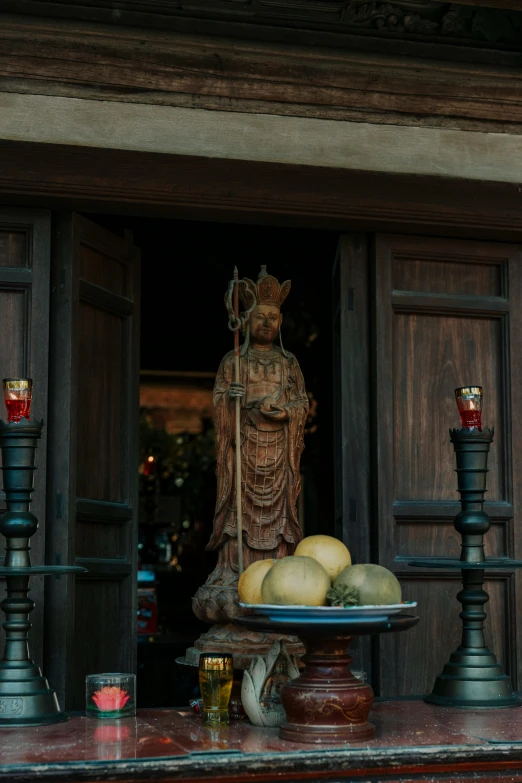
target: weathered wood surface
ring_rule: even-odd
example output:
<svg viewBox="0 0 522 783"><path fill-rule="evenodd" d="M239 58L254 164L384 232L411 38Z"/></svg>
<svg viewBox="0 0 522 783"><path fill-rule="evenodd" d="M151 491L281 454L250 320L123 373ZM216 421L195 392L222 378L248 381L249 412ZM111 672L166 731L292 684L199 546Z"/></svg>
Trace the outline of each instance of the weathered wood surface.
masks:
<svg viewBox="0 0 522 783"><path fill-rule="evenodd" d="M97 671L135 671L136 647L137 490L139 386L139 253L128 237L123 239L78 216L64 215L54 222L53 286L51 312L49 439L52 459L49 465L48 529L47 536L48 549L54 553L53 563L81 565L89 570L74 581L52 580L47 590L46 672L66 709L83 709L85 674Z"/></svg>
<svg viewBox="0 0 522 783"><path fill-rule="evenodd" d="M429 125L522 133L522 54L495 53L491 64L405 57L403 52L388 55L347 49L252 41L188 34L119 28L69 21L55 21L3 15L0 38L0 91L51 95L240 112L374 122L380 124Z"/></svg>
<svg viewBox="0 0 522 783"><path fill-rule="evenodd" d="M521 503L518 481L520 444L513 437L511 423L521 417L518 391L511 395L512 374L517 375L522 334L510 317L522 308L521 262L522 246L516 245L393 235L377 236L375 250L374 350L375 354L375 459L373 519L378 547L378 562L394 571L402 582L404 599L418 601L428 621L399 639L379 639L381 657L379 682L381 695L398 695L429 692L442 665L461 640L460 608L454 598L460 587L460 573L425 571L408 567L408 559L433 556L460 556L460 539L453 527L454 506L457 499L454 454L448 436L449 427L459 425L453 390L468 383L480 383L484 389L483 423L496 429L490 455L485 512L489 513L494 524L484 540L488 557L513 557L522 545L518 513ZM517 686L521 679L522 640L514 608L521 601L522 580L513 571L486 574L485 588L488 592L486 638Z"/></svg>
<svg viewBox="0 0 522 783"><path fill-rule="evenodd" d="M474 47L478 49L517 49L507 18L493 34L484 35L473 24L475 14L485 10L490 14L505 14L501 9L521 10L521 0L485 0L479 4L474 0L463 0L459 5L429 0L419 3L414 0L403 0L395 5L390 3L358 4L350 0L337 0L319 3L309 0L246 0L232 3L228 0L120 0L109 4L101 0L3 0L3 10L23 14L58 18L87 20L146 28L169 29L257 38L261 40L309 41L317 45L330 45L336 41L364 49L383 47L389 51L400 51L406 45L411 50L423 51L426 57L443 46L452 49ZM444 24L422 24L446 16ZM470 56L461 51L460 58Z"/></svg>
<svg viewBox="0 0 522 783"><path fill-rule="evenodd" d="M344 234L340 239L332 277L332 331L333 365L334 448L335 535L349 547L354 564L372 562L371 433L371 421L370 294L370 283L368 271L368 235L362 234ZM354 668L361 668L367 673L369 681L373 683L372 658L372 637L358 636L352 640L351 652L355 662Z"/></svg>
<svg viewBox="0 0 522 783"><path fill-rule="evenodd" d="M0 197L19 203L44 199L48 205L85 210L176 217L299 225L350 230L356 226L364 230L417 231L426 230L433 234L470 236L520 241L522 234L522 194L517 184L474 182L436 177L415 177L345 171L315 167L282 165L47 145L5 143L0 144Z"/></svg>

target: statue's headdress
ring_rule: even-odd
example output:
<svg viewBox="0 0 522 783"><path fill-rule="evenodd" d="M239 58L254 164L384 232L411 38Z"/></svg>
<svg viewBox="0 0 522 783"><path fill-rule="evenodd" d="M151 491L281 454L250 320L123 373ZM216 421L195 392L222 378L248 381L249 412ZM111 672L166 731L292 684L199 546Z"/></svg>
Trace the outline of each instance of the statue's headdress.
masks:
<svg viewBox="0 0 522 783"><path fill-rule="evenodd" d="M245 278L240 282L238 293L245 310L252 310L254 305L272 305L280 308L289 293L291 286L291 281L288 280L281 284L278 281L274 276L266 274L266 265L262 265L257 282L255 284L250 278ZM250 335L249 319L247 317L246 322L245 340L241 349L241 355L245 355L249 345ZM279 332L281 350L284 355L288 356L283 346L282 341L281 332Z"/></svg>
<svg viewBox="0 0 522 783"><path fill-rule="evenodd" d="M289 292L291 287L291 281L288 280L280 284L274 276L267 274L266 269L266 265L262 265L257 282L255 284L252 280L245 278L246 287L239 287L239 293L243 306L248 307L251 301L249 288L255 295L257 305L271 305L281 307Z"/></svg>

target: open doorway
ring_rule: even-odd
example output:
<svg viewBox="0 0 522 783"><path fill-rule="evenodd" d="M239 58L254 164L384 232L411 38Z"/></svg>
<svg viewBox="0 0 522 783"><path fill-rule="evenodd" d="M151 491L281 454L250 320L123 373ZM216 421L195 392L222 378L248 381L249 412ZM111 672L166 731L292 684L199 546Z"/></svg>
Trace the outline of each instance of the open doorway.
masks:
<svg viewBox="0 0 522 783"><path fill-rule="evenodd" d="M299 519L307 535L319 532L333 535L334 519L331 273L338 240L337 233L313 230L94 215L85 216L117 234L131 229L134 243L141 251L141 334L139 571L138 698L139 706L164 707L188 703L197 682L196 672L174 663L206 628L192 613L191 598L215 565L212 554L204 551L212 530L216 488L212 406L212 386L220 360L232 347L232 334L228 329L223 297L236 264L241 277L257 278L262 263L281 281L290 279L293 285L284 306L282 335L285 348L294 353L301 366L311 403L301 467L303 488L299 504Z"/></svg>

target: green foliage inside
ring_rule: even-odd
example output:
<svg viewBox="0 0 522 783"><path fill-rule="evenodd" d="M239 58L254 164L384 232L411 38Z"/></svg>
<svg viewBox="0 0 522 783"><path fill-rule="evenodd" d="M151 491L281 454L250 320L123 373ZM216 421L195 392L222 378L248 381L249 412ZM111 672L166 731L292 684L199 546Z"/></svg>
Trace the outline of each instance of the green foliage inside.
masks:
<svg viewBox="0 0 522 783"><path fill-rule="evenodd" d="M183 508L186 515L192 518L198 513L202 495L208 488L209 474L215 472L215 433L212 427L197 435L187 433L171 434L163 430L153 428L146 419L142 419L140 426L140 455L141 471L146 470L147 460L151 455L154 459L155 492L162 495L181 495L183 499Z"/></svg>

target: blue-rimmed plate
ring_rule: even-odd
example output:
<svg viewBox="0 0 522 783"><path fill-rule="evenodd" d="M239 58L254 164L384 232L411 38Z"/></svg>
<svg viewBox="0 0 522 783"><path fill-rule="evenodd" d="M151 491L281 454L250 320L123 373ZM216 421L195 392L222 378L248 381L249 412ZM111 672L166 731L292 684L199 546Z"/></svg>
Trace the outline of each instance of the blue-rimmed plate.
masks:
<svg viewBox="0 0 522 783"><path fill-rule="evenodd" d="M386 619L403 611L417 607L417 602L411 601L392 605L378 605L340 607L336 606L288 606L261 604L251 604L239 603L242 607L253 610L267 617L272 621L279 622L291 621L292 622L327 623L373 622Z"/></svg>

